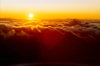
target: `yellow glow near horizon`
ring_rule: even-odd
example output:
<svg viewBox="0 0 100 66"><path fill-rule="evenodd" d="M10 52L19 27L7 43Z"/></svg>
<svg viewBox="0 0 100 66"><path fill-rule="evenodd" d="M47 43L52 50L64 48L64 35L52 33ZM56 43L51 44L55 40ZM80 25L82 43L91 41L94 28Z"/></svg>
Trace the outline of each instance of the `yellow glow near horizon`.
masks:
<svg viewBox="0 0 100 66"><path fill-rule="evenodd" d="M17 18L21 19L20 18L24 19L25 18L34 19L34 14L27 14L29 13L33 13L34 11L35 15L35 20L36 18L43 19L55 19L59 18L57 19L71 18L86 19L100 19L100 0L0 0L0 17L5 18L5 17L12 18Z"/></svg>

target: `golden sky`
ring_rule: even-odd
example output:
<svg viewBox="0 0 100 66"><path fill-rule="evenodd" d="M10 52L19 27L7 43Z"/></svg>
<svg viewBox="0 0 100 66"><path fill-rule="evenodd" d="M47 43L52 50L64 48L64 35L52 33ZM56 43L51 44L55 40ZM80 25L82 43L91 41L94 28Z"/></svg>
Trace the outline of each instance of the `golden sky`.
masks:
<svg viewBox="0 0 100 66"><path fill-rule="evenodd" d="M87 19L100 19L100 0L0 0L0 17L18 18L27 18L29 13L31 13L35 14L35 18L47 19L51 19L55 18L55 19L59 18L63 19L61 18L72 18Z"/></svg>

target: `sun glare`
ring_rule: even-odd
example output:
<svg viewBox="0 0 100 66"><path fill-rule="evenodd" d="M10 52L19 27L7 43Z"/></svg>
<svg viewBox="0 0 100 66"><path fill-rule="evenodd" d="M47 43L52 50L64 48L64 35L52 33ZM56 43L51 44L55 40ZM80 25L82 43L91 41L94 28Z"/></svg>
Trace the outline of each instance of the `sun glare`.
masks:
<svg viewBox="0 0 100 66"><path fill-rule="evenodd" d="M32 13L31 12L28 16L29 21L30 20L33 20L34 18L34 14Z"/></svg>
<svg viewBox="0 0 100 66"><path fill-rule="evenodd" d="M29 14L30 19L31 18L34 18L34 14Z"/></svg>

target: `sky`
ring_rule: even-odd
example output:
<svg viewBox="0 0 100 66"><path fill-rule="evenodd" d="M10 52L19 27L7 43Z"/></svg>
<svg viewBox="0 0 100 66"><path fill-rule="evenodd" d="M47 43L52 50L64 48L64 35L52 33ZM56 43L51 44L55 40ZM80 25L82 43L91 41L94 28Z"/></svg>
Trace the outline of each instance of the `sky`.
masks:
<svg viewBox="0 0 100 66"><path fill-rule="evenodd" d="M20 18L27 18L27 16L29 13L33 13L37 19L38 18L44 19L47 18L45 19L49 18L48 19L52 18L50 19L55 18L72 18L87 19L100 19L100 0L0 0L0 15L1 13L0 17L8 17L15 18L13 17Z"/></svg>

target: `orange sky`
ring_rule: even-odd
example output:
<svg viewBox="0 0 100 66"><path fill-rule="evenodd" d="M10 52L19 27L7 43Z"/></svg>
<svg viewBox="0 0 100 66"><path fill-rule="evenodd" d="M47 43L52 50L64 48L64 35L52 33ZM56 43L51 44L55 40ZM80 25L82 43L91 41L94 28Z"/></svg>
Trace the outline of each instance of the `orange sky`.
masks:
<svg viewBox="0 0 100 66"><path fill-rule="evenodd" d="M67 18L72 18L87 19L100 19L100 0L0 0L0 17L18 18L27 18L29 13L31 13L35 14L35 18L48 19Z"/></svg>

